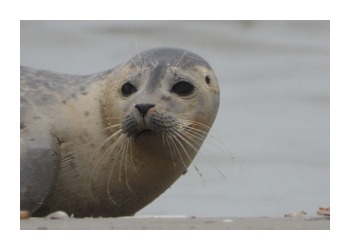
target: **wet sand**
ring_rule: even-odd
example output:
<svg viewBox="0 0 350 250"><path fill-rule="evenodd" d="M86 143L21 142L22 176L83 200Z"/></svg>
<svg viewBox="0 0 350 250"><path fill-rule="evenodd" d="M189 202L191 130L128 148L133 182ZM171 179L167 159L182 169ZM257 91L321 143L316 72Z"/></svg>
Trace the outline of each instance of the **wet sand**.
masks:
<svg viewBox="0 0 350 250"><path fill-rule="evenodd" d="M292 218L278 217L251 217L243 218L239 217L235 218L202 218L179 216L165 216L155 217L131 217L109 218L85 218L83 219L71 218L56 220L44 218L32 218L25 220L21 220L21 230L34 230L39 229L43 230L58 229L90 229L94 230L98 229L115 230L164 230L168 229L183 230L209 230L213 229L222 230L306 230L330 230L330 219L326 217L296 217Z"/></svg>

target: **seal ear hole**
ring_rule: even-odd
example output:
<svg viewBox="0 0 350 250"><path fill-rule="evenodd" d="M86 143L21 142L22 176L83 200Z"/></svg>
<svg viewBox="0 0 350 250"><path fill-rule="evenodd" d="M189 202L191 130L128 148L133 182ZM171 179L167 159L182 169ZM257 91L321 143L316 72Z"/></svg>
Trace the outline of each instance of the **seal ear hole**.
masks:
<svg viewBox="0 0 350 250"><path fill-rule="evenodd" d="M205 77L205 81L209 86L211 84L211 80L209 76L207 76Z"/></svg>
<svg viewBox="0 0 350 250"><path fill-rule="evenodd" d="M129 82L128 82L124 84L121 89L121 92L124 97L127 97L136 92L137 90L135 86Z"/></svg>
<svg viewBox="0 0 350 250"><path fill-rule="evenodd" d="M191 94L194 90L194 86L190 83L186 81L181 81L177 83L172 87L171 91L179 96L187 96Z"/></svg>

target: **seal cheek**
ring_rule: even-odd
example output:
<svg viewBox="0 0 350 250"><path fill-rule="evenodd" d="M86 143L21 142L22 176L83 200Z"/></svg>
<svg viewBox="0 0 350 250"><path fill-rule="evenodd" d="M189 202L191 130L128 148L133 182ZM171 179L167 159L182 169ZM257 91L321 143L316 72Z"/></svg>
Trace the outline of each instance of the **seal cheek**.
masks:
<svg viewBox="0 0 350 250"><path fill-rule="evenodd" d="M78 137L78 138L80 142L80 143L85 144L89 142L89 141L88 139L89 135L87 131L83 131Z"/></svg>
<svg viewBox="0 0 350 250"><path fill-rule="evenodd" d="M165 101L169 101L172 99L170 98L172 97L168 96L163 95L161 98L161 100Z"/></svg>

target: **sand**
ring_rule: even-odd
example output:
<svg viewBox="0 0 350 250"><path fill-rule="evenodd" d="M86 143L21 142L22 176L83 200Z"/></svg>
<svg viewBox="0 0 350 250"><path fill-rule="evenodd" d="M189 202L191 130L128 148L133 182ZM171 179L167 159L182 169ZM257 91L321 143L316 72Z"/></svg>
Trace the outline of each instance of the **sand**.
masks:
<svg viewBox="0 0 350 250"><path fill-rule="evenodd" d="M43 230L52 229L105 229L109 230L113 229L120 230L157 230L172 229L195 230L200 229L207 230L211 229L226 230L243 230L256 229L275 230L279 229L294 230L330 230L330 219L326 217L297 217L291 218L279 217L221 218L202 218L179 216L162 216L160 217L154 216L152 217L131 217L109 218L85 218L81 219L73 218L62 219L32 218L21 221L21 229L28 230L32 230L39 229Z"/></svg>

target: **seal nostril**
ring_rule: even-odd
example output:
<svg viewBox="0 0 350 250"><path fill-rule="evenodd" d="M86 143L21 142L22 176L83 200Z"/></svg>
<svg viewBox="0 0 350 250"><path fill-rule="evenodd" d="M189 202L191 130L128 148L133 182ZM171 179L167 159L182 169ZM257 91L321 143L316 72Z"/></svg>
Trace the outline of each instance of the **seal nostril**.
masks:
<svg viewBox="0 0 350 250"><path fill-rule="evenodd" d="M154 104L137 104L136 103L135 108L137 108L142 116L145 116L150 108L154 107L156 105Z"/></svg>

